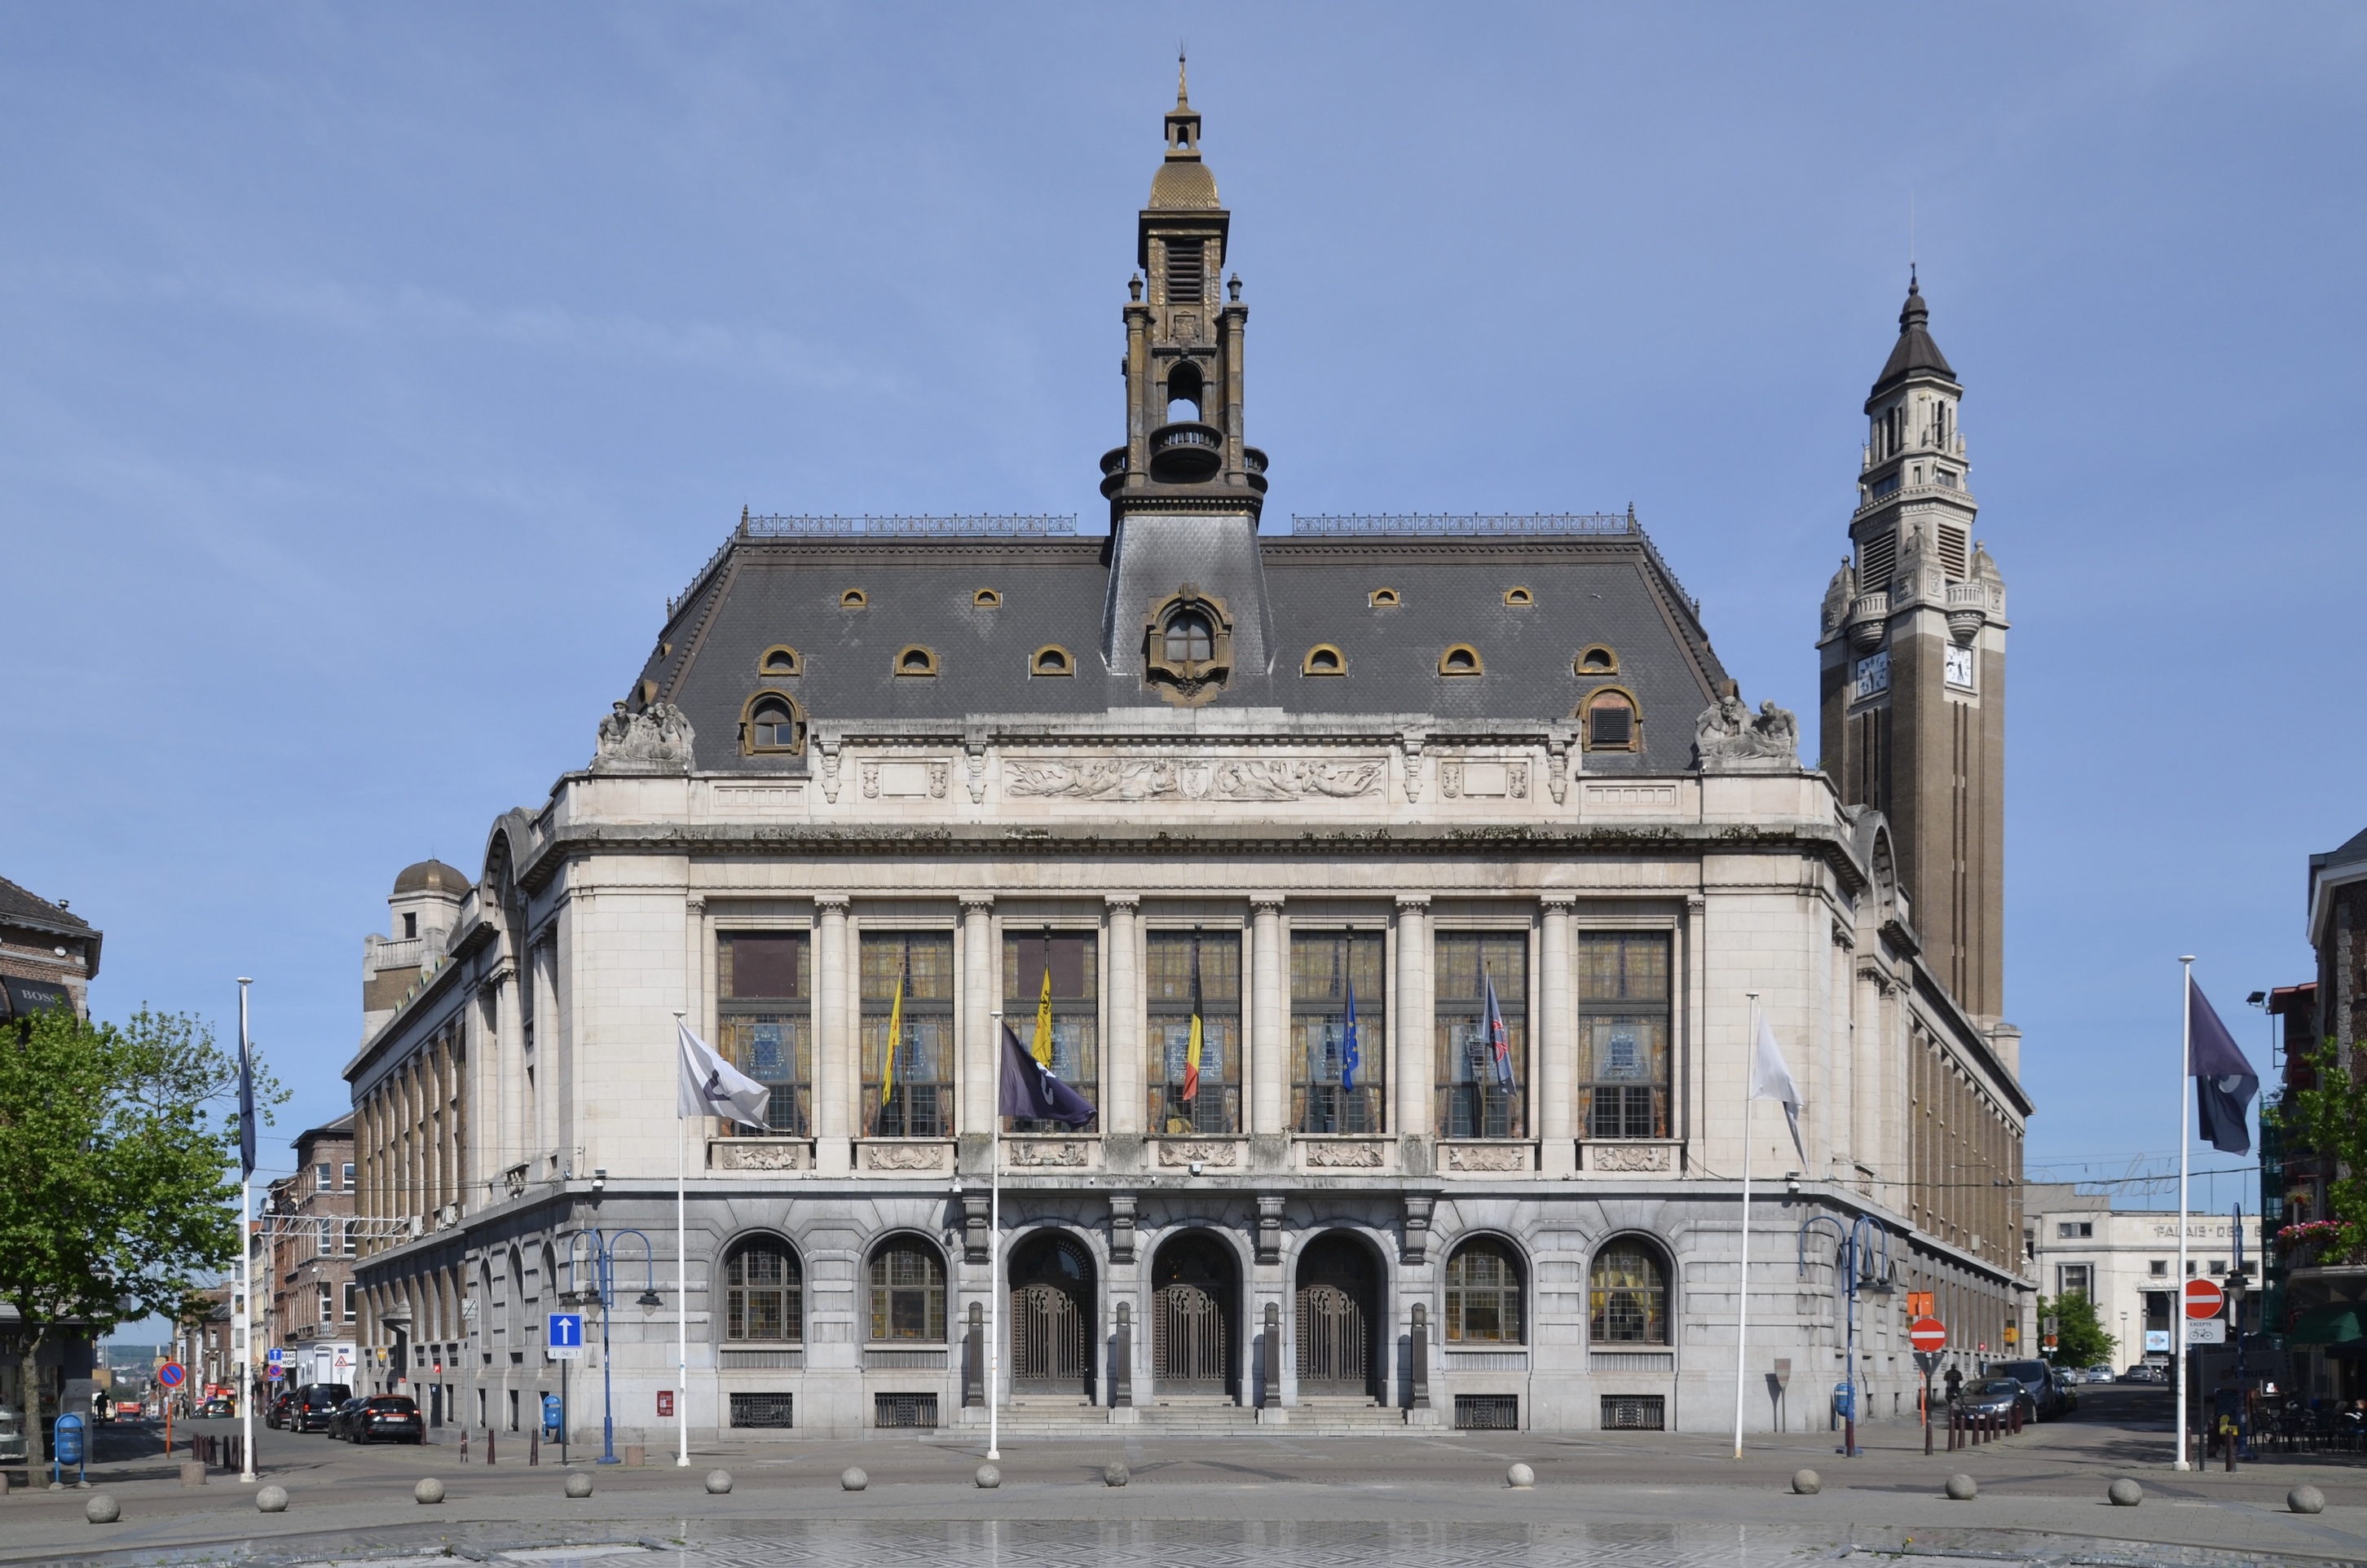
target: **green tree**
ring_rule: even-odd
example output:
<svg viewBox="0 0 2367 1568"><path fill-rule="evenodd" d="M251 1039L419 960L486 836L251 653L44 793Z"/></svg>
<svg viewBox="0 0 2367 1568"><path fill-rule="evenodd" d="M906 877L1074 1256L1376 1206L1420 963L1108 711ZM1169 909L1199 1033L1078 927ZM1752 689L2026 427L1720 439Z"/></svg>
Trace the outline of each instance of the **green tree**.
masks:
<svg viewBox="0 0 2367 1568"><path fill-rule="evenodd" d="M28 1464L36 1470L47 1460L39 1408L38 1356L62 1325L81 1323L100 1337L120 1323L154 1314L178 1320L199 1282L236 1259L242 1242L237 1205L237 1061L216 1046L210 1030L193 1017L141 1010L121 1025L83 1021L62 1007L40 1013L0 1036L0 1297L19 1314L16 1346L26 1404ZM286 1098L258 1069L257 1107Z"/></svg>
<svg viewBox="0 0 2367 1568"><path fill-rule="evenodd" d="M2324 1188L2332 1234L2317 1235L2322 1261L2331 1264L2351 1262L2367 1247L2367 1086L2351 1064L2346 1064L2337 1041L2329 1036L2307 1059L2314 1086L2287 1092L2281 1105L2262 1114L2274 1117L2286 1134L2288 1152L2305 1150L2332 1172Z"/></svg>
<svg viewBox="0 0 2367 1568"><path fill-rule="evenodd" d="M2095 1305L2086 1292L2074 1291L2052 1299L2040 1298L2038 1308L2042 1325L2049 1318L2054 1319L2056 1348L2045 1353L2046 1359L2059 1366L2083 1368L2111 1361L2117 1339L2104 1330Z"/></svg>

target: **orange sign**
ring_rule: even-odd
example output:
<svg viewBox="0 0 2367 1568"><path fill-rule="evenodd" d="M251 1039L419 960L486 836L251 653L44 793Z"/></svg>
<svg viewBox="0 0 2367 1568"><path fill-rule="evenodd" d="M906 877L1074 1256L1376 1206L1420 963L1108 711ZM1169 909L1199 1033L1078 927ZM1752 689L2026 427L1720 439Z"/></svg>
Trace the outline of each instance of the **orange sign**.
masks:
<svg viewBox="0 0 2367 1568"><path fill-rule="evenodd" d="M1936 1316L1935 1292L1910 1292L1906 1293L1905 1301L1907 1315L1911 1319Z"/></svg>

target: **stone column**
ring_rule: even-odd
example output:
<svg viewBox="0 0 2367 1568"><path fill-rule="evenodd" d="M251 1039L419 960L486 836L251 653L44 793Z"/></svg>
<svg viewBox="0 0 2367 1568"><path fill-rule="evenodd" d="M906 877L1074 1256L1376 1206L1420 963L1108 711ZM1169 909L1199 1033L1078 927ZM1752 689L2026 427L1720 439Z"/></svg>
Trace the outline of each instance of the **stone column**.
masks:
<svg viewBox="0 0 2367 1568"><path fill-rule="evenodd" d="M1253 894L1251 898L1252 938L1251 1003L1250 1100L1249 1131L1254 1135L1285 1135L1286 1085L1287 971L1282 919L1283 894Z"/></svg>
<svg viewBox="0 0 2367 1568"><path fill-rule="evenodd" d="M991 895L965 893L959 897L962 928L962 976L960 987L958 1129L964 1139L989 1137L994 1127L995 1063L991 1013L995 1006L997 965L992 949Z"/></svg>
<svg viewBox="0 0 2367 1568"><path fill-rule="evenodd" d="M1536 1085L1541 1146L1540 1169L1550 1176L1574 1173L1577 1162L1573 1119L1577 1047L1575 1009L1571 993L1570 948L1573 895L1549 895L1543 897L1539 1004L1542 1014L1536 1032L1539 1048Z"/></svg>
<svg viewBox="0 0 2367 1568"><path fill-rule="evenodd" d="M1397 899L1397 980L1395 1000L1396 1051L1390 1066L1397 1088L1398 1133L1401 1138L1422 1138L1432 1134L1434 1067L1430 986L1433 957L1427 913L1429 899L1425 895L1399 895Z"/></svg>
<svg viewBox="0 0 2367 1568"><path fill-rule="evenodd" d="M504 964L495 974L495 1021L494 1103L497 1119L493 1126L492 1149L484 1174L489 1187L484 1199L488 1205L506 1200L507 1193L502 1186L507 1168L520 1159L527 1142L523 1109L525 1101L522 1020L519 987L523 980L515 962Z"/></svg>
<svg viewBox="0 0 2367 1568"><path fill-rule="evenodd" d="M1108 977L1101 1107L1103 1129L1108 1134L1139 1135L1145 1111L1143 1029L1145 1014L1138 955L1138 896L1132 894L1105 895L1105 971Z"/></svg>
<svg viewBox="0 0 2367 1568"><path fill-rule="evenodd" d="M821 895L815 901L820 930L815 965L818 1038L814 1057L813 1098L817 1143L816 1169L829 1174L845 1174L851 1166L850 1115L855 1088L853 1036L855 1008L847 982L848 897L844 895Z"/></svg>

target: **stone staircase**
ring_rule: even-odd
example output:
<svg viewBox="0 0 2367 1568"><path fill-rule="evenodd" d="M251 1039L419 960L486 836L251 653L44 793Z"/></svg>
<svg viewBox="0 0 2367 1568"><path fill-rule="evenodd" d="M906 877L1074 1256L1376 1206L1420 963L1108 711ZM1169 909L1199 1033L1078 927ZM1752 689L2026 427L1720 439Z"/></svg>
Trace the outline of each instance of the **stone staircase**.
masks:
<svg viewBox="0 0 2367 1568"><path fill-rule="evenodd" d="M1005 1405L998 1427L1002 1439L1112 1438L1132 1434L1147 1438L1249 1437L1262 1434L1303 1438L1374 1436L1408 1429L1407 1412L1361 1400L1312 1400L1271 1414L1282 1418L1260 1421L1261 1411L1218 1399L1185 1397L1138 1404L1133 1422L1112 1423L1110 1411L1076 1400L1022 1398ZM986 1413L974 1405L962 1409L957 1419L962 1428L984 1428Z"/></svg>

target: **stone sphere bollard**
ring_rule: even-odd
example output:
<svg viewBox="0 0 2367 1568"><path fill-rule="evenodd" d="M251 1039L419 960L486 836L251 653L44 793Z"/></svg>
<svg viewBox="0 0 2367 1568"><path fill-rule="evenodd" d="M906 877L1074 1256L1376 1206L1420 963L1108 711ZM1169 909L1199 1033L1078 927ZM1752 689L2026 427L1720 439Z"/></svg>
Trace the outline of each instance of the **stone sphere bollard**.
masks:
<svg viewBox="0 0 2367 1568"><path fill-rule="evenodd" d="M1978 1490L1976 1483L1967 1474L1958 1473L1950 1476L1946 1481L1944 1491L1946 1497L1953 1500L1970 1500L1976 1497Z"/></svg>
<svg viewBox="0 0 2367 1568"><path fill-rule="evenodd" d="M1000 1470L995 1464L981 1464L974 1473L974 1484L981 1489L994 1489L999 1487L1002 1478Z"/></svg>
<svg viewBox="0 0 2367 1568"><path fill-rule="evenodd" d="M2144 1488L2134 1478L2123 1477L2114 1480L2108 1488L2108 1500L2114 1506L2133 1507L2141 1505L2144 1499Z"/></svg>
<svg viewBox="0 0 2367 1568"><path fill-rule="evenodd" d="M710 1495L727 1495L732 1491L733 1478L728 1471L717 1469L708 1472L704 1480L705 1491Z"/></svg>
<svg viewBox="0 0 2367 1568"><path fill-rule="evenodd" d="M570 1498L581 1499L592 1496L594 1490L593 1477L588 1473L581 1472L570 1472L563 1482L564 1495Z"/></svg>
<svg viewBox="0 0 2367 1568"><path fill-rule="evenodd" d="M2288 1493L2287 1503L2290 1511L2296 1514L2312 1515L2321 1514L2325 1506L2324 1494L2314 1485L2304 1484L2293 1488Z"/></svg>
<svg viewBox="0 0 2367 1568"><path fill-rule="evenodd" d="M1113 1461L1104 1468L1103 1476L1105 1485L1111 1487L1122 1487L1127 1485L1131 1475L1124 1463Z"/></svg>
<svg viewBox="0 0 2367 1568"><path fill-rule="evenodd" d="M861 1492L867 1486L867 1475L861 1468L850 1467L843 1472L839 1481L844 1491Z"/></svg>
<svg viewBox="0 0 2367 1568"><path fill-rule="evenodd" d="M105 1493L99 1493L93 1495L85 1505L85 1519L94 1524L107 1524L116 1522L120 1518L120 1507L112 1496Z"/></svg>
<svg viewBox="0 0 2367 1568"><path fill-rule="evenodd" d="M289 1506L289 1495L284 1487L275 1484L263 1486L255 1496L257 1510L264 1513L281 1513L286 1511Z"/></svg>
<svg viewBox="0 0 2367 1568"><path fill-rule="evenodd" d="M1816 1495L1821 1492L1821 1478L1815 1470L1804 1468L1795 1472L1791 1480L1791 1489L1796 1495Z"/></svg>
<svg viewBox="0 0 2367 1568"><path fill-rule="evenodd" d="M431 1477L420 1480L414 1486L413 1493L415 1501L422 1505L438 1505L445 1501L446 1490L444 1483L438 1479Z"/></svg>
<svg viewBox="0 0 2367 1568"><path fill-rule="evenodd" d="M1507 1485L1513 1489L1531 1489L1535 1483L1535 1472L1530 1465L1516 1462L1507 1469Z"/></svg>

